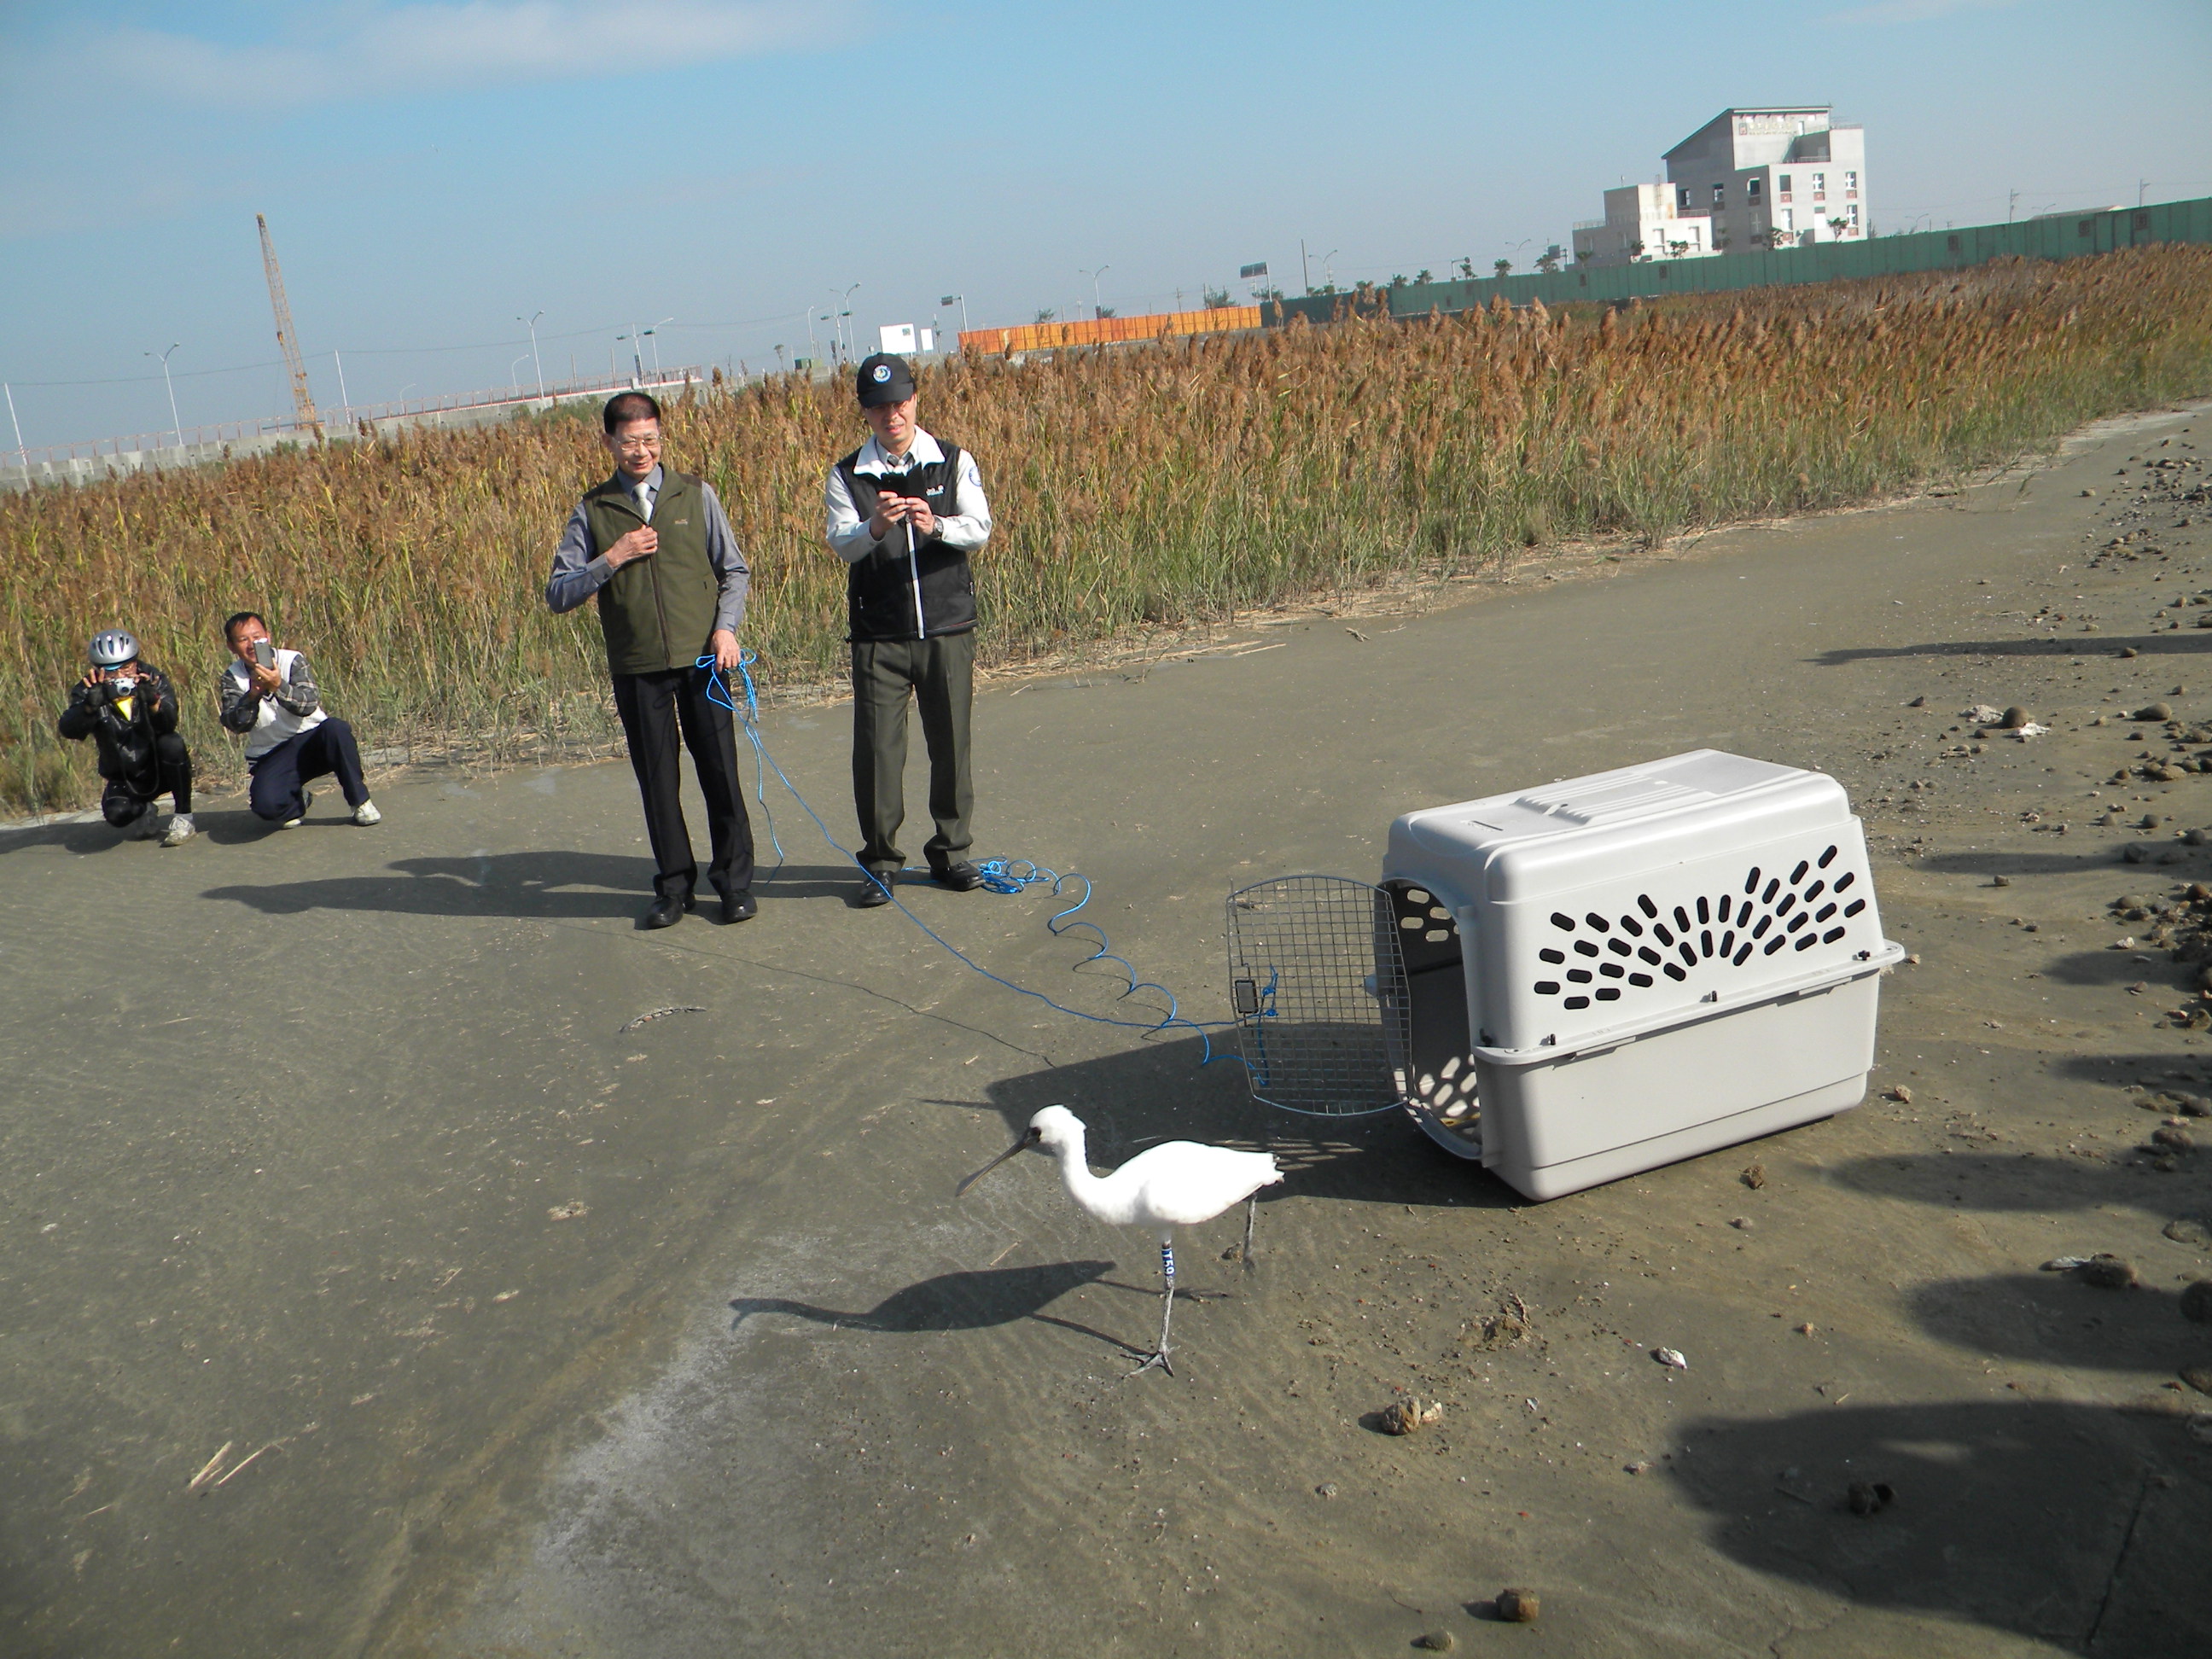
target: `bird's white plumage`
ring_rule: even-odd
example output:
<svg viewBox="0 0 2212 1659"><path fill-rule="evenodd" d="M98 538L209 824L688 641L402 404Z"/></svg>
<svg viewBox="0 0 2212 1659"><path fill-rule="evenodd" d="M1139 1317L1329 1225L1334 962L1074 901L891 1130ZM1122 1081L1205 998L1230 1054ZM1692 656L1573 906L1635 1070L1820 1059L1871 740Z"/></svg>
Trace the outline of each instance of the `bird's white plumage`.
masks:
<svg viewBox="0 0 2212 1659"><path fill-rule="evenodd" d="M1145 1227L1165 1235L1174 1228L1210 1221L1283 1176L1273 1156L1183 1141L1169 1142L1150 1148L1105 1176L1093 1176L1085 1160L1085 1126L1063 1106L1052 1106L1041 1110L1030 1120L1042 1148L1055 1156L1068 1194L1087 1212L1107 1224Z"/></svg>

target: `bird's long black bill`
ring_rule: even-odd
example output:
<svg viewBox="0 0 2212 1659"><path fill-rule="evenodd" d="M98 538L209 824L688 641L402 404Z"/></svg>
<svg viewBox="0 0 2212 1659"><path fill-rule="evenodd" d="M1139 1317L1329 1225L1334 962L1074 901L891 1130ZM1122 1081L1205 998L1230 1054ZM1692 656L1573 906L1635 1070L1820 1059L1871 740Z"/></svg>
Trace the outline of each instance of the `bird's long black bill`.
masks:
<svg viewBox="0 0 2212 1659"><path fill-rule="evenodd" d="M956 1198L963 1195L966 1190L987 1174L1015 1156L1037 1144L1037 1135L1032 1130L988 1163L963 1179L956 1188Z"/></svg>

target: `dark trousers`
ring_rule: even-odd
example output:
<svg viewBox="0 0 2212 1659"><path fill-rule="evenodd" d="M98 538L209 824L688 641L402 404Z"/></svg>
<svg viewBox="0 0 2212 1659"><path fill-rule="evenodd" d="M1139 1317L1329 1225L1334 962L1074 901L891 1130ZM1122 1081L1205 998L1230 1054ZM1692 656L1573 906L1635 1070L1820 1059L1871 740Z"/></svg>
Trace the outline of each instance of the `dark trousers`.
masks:
<svg viewBox="0 0 2212 1659"><path fill-rule="evenodd" d="M263 755L250 761L249 804L254 814L265 821L282 822L301 817L305 810L304 784L334 773L349 807L357 807L368 799L356 740L347 722L332 717L307 731L291 737Z"/></svg>
<svg viewBox="0 0 2212 1659"><path fill-rule="evenodd" d="M182 738L172 733L155 736L154 763L147 770L128 778L107 780L102 793L101 809L108 823L119 828L131 823L157 796L167 792L173 795L175 811L182 816L191 814L192 776L189 753Z"/></svg>
<svg viewBox="0 0 2212 1659"><path fill-rule="evenodd" d="M699 670L680 670L636 675L611 674L613 694L644 806L648 839L657 866L655 890L659 896L689 898L696 888L697 870L680 800L679 726L683 745L689 750L707 810L713 855L708 875L715 888L726 895L750 888L754 872L754 846L736 757L733 714L708 695L708 677Z"/></svg>
<svg viewBox="0 0 2212 1659"><path fill-rule="evenodd" d="M862 836L861 863L878 873L896 871L905 863L896 841L905 816L903 787L909 696L917 707L930 761L929 808L936 830L923 848L933 870L957 860L972 844L973 790L969 763L974 635L972 631L917 641L854 641L851 647L854 704L853 764L856 812Z"/></svg>

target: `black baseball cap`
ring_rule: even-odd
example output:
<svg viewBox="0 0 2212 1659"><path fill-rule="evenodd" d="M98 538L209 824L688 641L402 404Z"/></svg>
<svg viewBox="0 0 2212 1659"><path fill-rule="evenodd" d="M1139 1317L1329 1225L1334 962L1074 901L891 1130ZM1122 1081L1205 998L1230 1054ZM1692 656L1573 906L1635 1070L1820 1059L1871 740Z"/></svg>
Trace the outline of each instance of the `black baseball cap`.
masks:
<svg viewBox="0 0 2212 1659"><path fill-rule="evenodd" d="M907 361L895 355L879 353L870 356L859 365L856 378L857 399L862 407L878 407L900 403L915 395L916 386Z"/></svg>

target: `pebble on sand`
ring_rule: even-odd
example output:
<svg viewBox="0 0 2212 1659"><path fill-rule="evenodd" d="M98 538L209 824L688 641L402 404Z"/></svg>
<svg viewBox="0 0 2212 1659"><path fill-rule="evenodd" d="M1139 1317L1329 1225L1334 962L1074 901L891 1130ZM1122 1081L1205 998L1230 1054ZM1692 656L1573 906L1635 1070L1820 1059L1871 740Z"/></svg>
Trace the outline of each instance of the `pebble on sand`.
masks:
<svg viewBox="0 0 2212 1659"><path fill-rule="evenodd" d="M1740 1179L1745 1187L1754 1189L1762 1188L1766 1183L1766 1175L1762 1164L1754 1164L1742 1171Z"/></svg>
<svg viewBox="0 0 2212 1659"><path fill-rule="evenodd" d="M1899 1103L1911 1104L1913 1097L1911 1091L1908 1086L1897 1084L1885 1092L1885 1097Z"/></svg>
<svg viewBox="0 0 2212 1659"><path fill-rule="evenodd" d="M2194 1139L2185 1128L2171 1125L2162 1125L2152 1131L2149 1139L2152 1144L2164 1150L2173 1152L2188 1152L2194 1148Z"/></svg>
<svg viewBox="0 0 2212 1659"><path fill-rule="evenodd" d="M2170 1240L2204 1247L2212 1247L2212 1225L2203 1220L2193 1218L2179 1218L2166 1224L2162 1231L2163 1236Z"/></svg>
<svg viewBox="0 0 2212 1659"><path fill-rule="evenodd" d="M1852 1513L1863 1516L1869 1516L1889 1506L1895 1499L1894 1489L1887 1482L1853 1481L1850 1484L1846 1496L1847 1505Z"/></svg>
<svg viewBox="0 0 2212 1659"><path fill-rule="evenodd" d="M2136 1268L2123 1258L2107 1254L2099 1254L2081 1265L2075 1271L2077 1277L2084 1283L2099 1288L2112 1289L2127 1289L2135 1287L2139 1281Z"/></svg>
<svg viewBox="0 0 2212 1659"><path fill-rule="evenodd" d="M1382 1411L1379 1425L1383 1432L1395 1436L1410 1435L1438 1420L1443 1413L1442 1402L1432 1402L1425 1407L1420 1401L1409 1396L1392 1402Z"/></svg>
<svg viewBox="0 0 2212 1659"><path fill-rule="evenodd" d="M1729 1224L1734 1228L1740 1231L1747 1231L1754 1230L1755 1224L1752 1218L1746 1217L1736 1217L1732 1219Z"/></svg>
<svg viewBox="0 0 2212 1659"><path fill-rule="evenodd" d="M1498 1619L1504 1622L1532 1623L1538 1619L1540 1601L1534 1591L1522 1588L1507 1588L1500 1591L1495 1599L1494 1604Z"/></svg>
<svg viewBox="0 0 2212 1659"><path fill-rule="evenodd" d="M2212 1395L2212 1367L2199 1366L2184 1369L2179 1374L2182 1381L2199 1392Z"/></svg>
<svg viewBox="0 0 2212 1659"><path fill-rule="evenodd" d="M2118 652L2118 656L2122 659L2136 659L2139 654L2136 647L2124 647Z"/></svg>
<svg viewBox="0 0 2212 1659"><path fill-rule="evenodd" d="M1455 1639L1449 1632L1433 1631L1425 1633L1416 1638L1413 1645L1423 1651L1449 1652L1455 1647Z"/></svg>
<svg viewBox="0 0 2212 1659"><path fill-rule="evenodd" d="M2145 721L2162 721L2171 719L2172 712L2169 704L2160 702L2149 704L2138 710L2132 718Z"/></svg>
<svg viewBox="0 0 2212 1659"><path fill-rule="evenodd" d="M2014 705L2006 708L2002 714L2001 724L2005 730L2019 730L2031 724L2032 717L2029 712L2022 706Z"/></svg>
<svg viewBox="0 0 2212 1659"><path fill-rule="evenodd" d="M2180 1312L2193 1322L2212 1324L2212 1280L2200 1279L2193 1282L2184 1289L2179 1298Z"/></svg>

